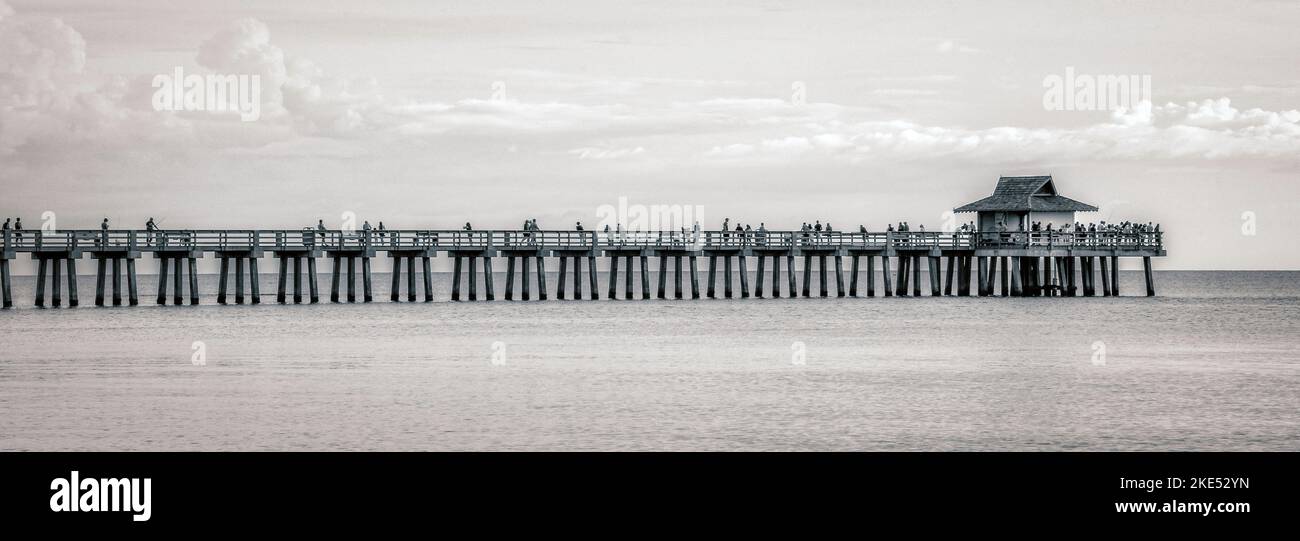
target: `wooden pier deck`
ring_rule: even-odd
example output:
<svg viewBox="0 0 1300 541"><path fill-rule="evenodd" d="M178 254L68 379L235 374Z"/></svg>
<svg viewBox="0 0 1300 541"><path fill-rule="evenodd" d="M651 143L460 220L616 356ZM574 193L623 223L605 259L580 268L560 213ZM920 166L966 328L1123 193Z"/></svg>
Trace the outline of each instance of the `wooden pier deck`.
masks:
<svg viewBox="0 0 1300 541"><path fill-rule="evenodd" d="M674 279L671 298L684 299L683 258L692 299L700 298L700 258L708 258L706 296L717 298L717 274L723 274L723 297L732 298L738 284L740 297L763 297L765 284L771 297L781 296L783 258L788 296L809 296L814 266L820 276L818 296L829 297L828 284L834 282L837 297L876 296L876 262L883 272L883 296L922 296L921 266L928 266L929 296L953 295L970 296L973 282L978 296L1097 296L1096 277L1101 274L1101 296L1118 296L1118 258L1143 258L1147 296L1155 294L1150 258L1166 255L1161 232L824 232L772 231L747 233L714 231L660 231L613 233L598 231L492 231L428 230L349 231L293 230L122 230L4 231L0 263L4 308L12 307L10 260L25 252L38 263L36 306L46 306L47 283L53 308L63 305L61 281L66 266L68 306L79 305L76 264L84 255L97 264L95 305L103 306L110 288L112 305L124 304L121 289L123 268L127 284L126 304L138 305L136 261L149 253L158 261L159 279L156 303L167 304L169 277L172 304L184 304L187 284L189 304L199 304L197 260L210 253L221 262L218 302L261 303L258 263L266 255L278 260L277 302L318 302L316 262L321 257L332 259L330 301L356 302L357 260L361 262L362 302L372 301L371 259L382 256L394 260L390 300L401 301L402 267L406 268L406 301L417 301L417 258L424 302L433 300L430 259L441 256L453 259L452 300L478 300L477 280L469 279L467 291L462 291L463 276L475 277L481 262L486 301L496 298L493 259L506 259L505 299L514 300L516 268L520 278L519 298L531 301L535 283L537 299L583 298L582 261L586 260L587 299L599 299L597 259L609 258L606 298L617 298L619 261L623 260L623 299L635 299L634 264L640 264L640 299L651 299L650 257L658 263L657 299L667 298L668 263L672 260ZM550 288L546 282L546 259L557 260L560 279ZM858 287L862 258L866 258L866 288ZM846 289L843 259L849 258L850 278ZM740 282L733 285L733 260L738 266ZM794 262L803 257L801 278ZM752 276L748 264L753 259L758 264ZM535 281L530 275L530 263L535 263Z"/></svg>

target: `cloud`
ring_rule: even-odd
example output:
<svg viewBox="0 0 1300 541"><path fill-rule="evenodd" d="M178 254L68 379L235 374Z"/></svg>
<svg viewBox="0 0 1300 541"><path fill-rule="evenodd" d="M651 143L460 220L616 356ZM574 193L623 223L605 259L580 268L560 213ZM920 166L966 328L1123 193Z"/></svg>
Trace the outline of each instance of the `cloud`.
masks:
<svg viewBox="0 0 1300 541"><path fill-rule="evenodd" d="M645 152L645 148L640 146L633 148L616 148L586 147L570 150L568 153L574 155L583 160L607 160L624 158L639 155Z"/></svg>

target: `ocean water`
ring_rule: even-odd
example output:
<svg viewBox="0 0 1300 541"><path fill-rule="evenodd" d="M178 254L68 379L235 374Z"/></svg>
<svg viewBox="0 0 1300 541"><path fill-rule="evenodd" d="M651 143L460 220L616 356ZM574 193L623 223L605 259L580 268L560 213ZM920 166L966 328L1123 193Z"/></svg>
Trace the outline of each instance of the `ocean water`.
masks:
<svg viewBox="0 0 1300 541"><path fill-rule="evenodd" d="M610 301L587 301L554 301L558 275L548 277L549 302L504 302L504 276L496 277L496 302L448 302L450 281L446 273L435 276L436 303L388 303L387 274L376 274L374 304L276 305L272 275L262 276L263 305L217 306L211 293L197 307L154 306L154 277L141 276L141 307L95 308L93 277L82 276L79 309L33 309L34 278L16 278L14 310L0 311L0 450L1148 450L1297 451L1300 442L1300 272L1156 272L1157 298L850 298ZM1142 274L1123 272L1123 294L1142 294ZM204 292L216 291L215 276L200 277ZM328 280L322 276L322 299L328 300Z"/></svg>

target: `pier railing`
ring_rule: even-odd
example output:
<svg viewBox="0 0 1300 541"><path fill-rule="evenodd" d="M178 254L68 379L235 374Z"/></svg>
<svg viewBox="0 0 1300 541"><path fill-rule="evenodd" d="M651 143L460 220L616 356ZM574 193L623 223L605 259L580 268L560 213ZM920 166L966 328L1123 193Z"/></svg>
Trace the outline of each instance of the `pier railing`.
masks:
<svg viewBox="0 0 1300 541"><path fill-rule="evenodd" d="M300 229L292 230L117 230L3 231L4 250L28 252L81 250L180 251L184 250L229 251L260 249L283 250L338 250L361 249L398 250L477 248L506 249L628 249L643 248L697 250L702 249L880 249L891 247L896 249L1053 248L1162 249L1162 232L1146 231L913 232L767 231L688 231L468 230L379 230L359 231Z"/></svg>

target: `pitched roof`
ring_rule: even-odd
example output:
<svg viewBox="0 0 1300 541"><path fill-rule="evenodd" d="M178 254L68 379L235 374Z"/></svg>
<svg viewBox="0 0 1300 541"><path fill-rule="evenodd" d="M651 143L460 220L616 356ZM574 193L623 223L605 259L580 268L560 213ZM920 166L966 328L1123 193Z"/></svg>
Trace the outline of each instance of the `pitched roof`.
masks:
<svg viewBox="0 0 1300 541"><path fill-rule="evenodd" d="M1026 211L1049 212L1080 211L1097 211L1097 207L1058 195L1051 176L1000 177L993 195L955 209L955 212L1001 211Z"/></svg>

